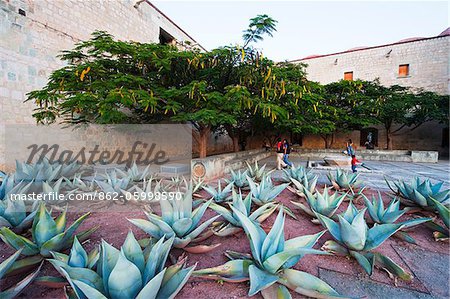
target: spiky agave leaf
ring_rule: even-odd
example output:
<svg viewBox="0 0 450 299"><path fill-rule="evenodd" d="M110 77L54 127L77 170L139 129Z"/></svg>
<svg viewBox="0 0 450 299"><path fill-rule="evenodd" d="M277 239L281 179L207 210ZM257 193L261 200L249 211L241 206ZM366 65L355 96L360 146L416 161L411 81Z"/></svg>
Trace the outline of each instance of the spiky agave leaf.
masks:
<svg viewBox="0 0 450 299"><path fill-rule="evenodd" d="M260 206L270 202L273 202L278 195L285 189L286 189L289 184L274 185L271 176L263 176L259 184L254 181L251 177L247 176L248 181L250 186L250 190L252 194L252 198L254 203Z"/></svg>
<svg viewBox="0 0 450 299"><path fill-rule="evenodd" d="M434 222L429 222L429 227L435 230L435 232L433 233L436 240L439 241L447 240L449 237L449 225L450 213L450 209L436 200L432 198L431 198L439 215L440 219L444 222L445 227L442 226Z"/></svg>
<svg viewBox="0 0 450 299"><path fill-rule="evenodd" d="M58 251L63 250L71 246L75 236L75 232L81 224L90 213L86 213L79 218L70 226L66 229L66 214L64 211L55 221L49 213L44 204L40 204L39 208L33 222L31 233L32 235L32 241L26 238L16 234L6 227L0 228L0 238L9 246L17 250L23 248L22 254L25 255L30 256L39 254L45 257L51 257L51 251ZM96 228L82 232L77 236L82 236L85 240Z"/></svg>
<svg viewBox="0 0 450 299"><path fill-rule="evenodd" d="M239 190L239 195L233 188L232 193L232 203L228 203L229 207L233 207L252 220L261 223L271 215L276 209L278 205L272 203L268 203L261 206L257 209L251 213L252 203L252 194L250 193L242 200L242 194ZM214 203L211 203L210 208L222 216L226 221L219 224L217 229L215 229L215 234L219 236L227 236L241 231L242 230L240 222L236 215L232 212L234 211Z"/></svg>
<svg viewBox="0 0 450 299"><path fill-rule="evenodd" d="M350 190L352 193L358 189L363 188L363 186L362 182L358 180L358 178L360 174L358 173L350 173L339 168L335 170L337 171L336 172L334 176L330 171L327 176L333 186L336 190L345 191Z"/></svg>
<svg viewBox="0 0 450 299"><path fill-rule="evenodd" d="M14 285L8 288L9 289L0 290L0 298L9 299L15 298L17 296L35 279L41 268L42 262L39 267L32 273L28 275L20 281ZM0 265L0 280L5 277L5 274L11 271L22 251L21 248L12 255L3 261Z"/></svg>
<svg viewBox="0 0 450 299"><path fill-rule="evenodd" d="M334 194L330 195L329 190L326 186L321 194L318 190L314 194L304 188L304 192L308 206L298 202L291 201L294 205L298 207L304 212L308 215L315 218L315 212L331 218L344 200L347 194L340 194L336 191Z"/></svg>
<svg viewBox="0 0 450 299"><path fill-rule="evenodd" d="M259 182L264 178L262 177L268 176L274 170L266 172L265 170L266 166L266 164L264 164L261 168L258 164L258 161L255 161L254 166L250 165L250 163L246 161L245 162L247 165L248 177L251 177L254 181Z"/></svg>
<svg viewBox="0 0 450 299"><path fill-rule="evenodd" d="M286 289L277 285L278 282L290 286L294 285L292 282L288 284L289 268L296 264L305 254L327 254L324 252L312 249L313 246L324 232L319 233L311 236L303 236L288 240L284 239L284 222L285 216L281 208L272 228L267 235L259 224L254 222L236 208L232 207L231 208L239 220L247 236L250 243L251 255L229 252L229 257L234 259L221 266L205 269L195 271L193 275L197 276L216 279L221 279L232 282L238 282L250 280L250 287L248 295L252 296L260 292L265 296L272 294L275 290L279 290L283 296L288 296ZM333 292L331 288L318 278L313 279L308 277L313 283L297 284L293 290L302 293L306 293L317 298L324 298L328 294ZM325 284L329 289L325 288Z"/></svg>
<svg viewBox="0 0 450 299"><path fill-rule="evenodd" d="M423 179L423 182L418 176L409 182L401 181L393 181L392 185L385 176L385 181L389 187L395 194L400 196L402 203L408 206L413 206L428 210L435 210L433 199L439 202L443 205L446 206L450 205L450 189L441 191L443 181L435 184L431 183L430 179Z"/></svg>
<svg viewBox="0 0 450 299"><path fill-rule="evenodd" d="M240 170L236 171L236 172L231 169L230 172L230 179L226 180L227 183L230 183L240 190L244 190L248 189L248 182L247 180L248 170L243 171L243 172Z"/></svg>
<svg viewBox="0 0 450 299"><path fill-rule="evenodd" d="M161 216L151 213L146 213L148 220L138 219L127 219L132 223L153 237L158 239L164 236L167 238L175 237L174 246L177 248L186 248L189 244L194 242L219 216L213 217L200 224L201 219L212 200L204 203L193 211L192 191L188 190L183 196L181 200L160 200ZM206 250L211 250L215 248L213 245L212 247L202 247Z"/></svg>
<svg viewBox="0 0 450 299"><path fill-rule="evenodd" d="M340 221L336 222L323 215L316 213L317 217L323 226L326 227L337 243L329 241L325 243L322 249L342 255L346 254L356 259L366 272L371 275L376 259L371 251L375 249L395 233L407 225L403 223L397 224L376 224L369 229L364 218L364 214L367 208L358 211L350 201L350 203L345 213L338 215ZM400 278L407 277L402 275ZM402 268L397 265L400 269Z"/></svg>
<svg viewBox="0 0 450 299"><path fill-rule="evenodd" d="M100 256L95 266L97 272L84 268L72 267L55 259L49 260L55 267L67 280L74 289L77 298L93 297L100 298L173 298L185 284L195 267L184 268L185 260L165 269L166 261L175 238L167 240L161 238L157 243L151 242L143 251L130 230L120 250L115 248L102 240Z"/></svg>
<svg viewBox="0 0 450 299"><path fill-rule="evenodd" d="M211 196L214 201L215 202L219 203L227 201L231 198L231 192L233 187L233 183L230 183L227 185L222 189L221 184L221 180L218 180L217 189L213 187L208 185L203 187L204 190Z"/></svg>

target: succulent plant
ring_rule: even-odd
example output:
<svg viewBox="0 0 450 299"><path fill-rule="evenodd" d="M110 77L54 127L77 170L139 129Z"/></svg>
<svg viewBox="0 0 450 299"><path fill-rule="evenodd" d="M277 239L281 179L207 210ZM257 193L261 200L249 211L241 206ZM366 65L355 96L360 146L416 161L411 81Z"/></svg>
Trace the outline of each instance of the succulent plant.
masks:
<svg viewBox="0 0 450 299"><path fill-rule="evenodd" d="M249 185L247 179L248 170L241 172L241 170L239 170L236 172L231 169L230 172L230 179L225 181L227 181L227 183L231 183L237 188L240 190L243 190L248 189Z"/></svg>
<svg viewBox="0 0 450 299"><path fill-rule="evenodd" d="M382 197L379 191L377 199L372 195L372 202L364 195L362 195L365 204L369 213L370 217L374 223L379 224L384 224L395 223L402 215L406 213L406 210L400 210L400 202L395 198L393 198L385 209ZM431 221L431 218L420 218L414 219L402 223L405 224L404 228L406 228L430 221ZM415 240L408 233L401 231L399 231L393 235L413 244L416 244Z"/></svg>
<svg viewBox="0 0 450 299"><path fill-rule="evenodd" d="M142 170L140 170L135 161L133 164L128 168L124 171L120 169L116 168L115 170L124 178L126 177L130 178L131 181L135 182L139 182L143 181L149 177L150 175L151 177L150 170L150 165L148 165Z"/></svg>
<svg viewBox="0 0 450 299"><path fill-rule="evenodd" d="M258 163L256 160L254 166L250 165L246 160L248 175L246 175L254 180L252 181L260 182L263 178L267 176L273 171L265 172L266 164L265 164L261 167L259 167Z"/></svg>
<svg viewBox="0 0 450 299"><path fill-rule="evenodd" d="M285 241L284 232L284 215L281 209L270 232L266 234L260 225L256 223L236 209L231 207L236 216L240 221L250 243L251 255L229 251L226 256L232 259L223 265L211 268L194 271L192 275L212 279L218 279L230 282L241 282L250 280L250 288L248 296L252 296L260 292L264 298L291 298L286 287L306 296L318 298L339 297L338 293L322 280L308 273L291 269L305 254L324 254L326 253L312 248L319 238L323 235L324 231L314 235L301 236ZM276 297L281 293L285 297Z"/></svg>
<svg viewBox="0 0 450 299"><path fill-rule="evenodd" d="M203 188L206 192L212 196L213 201L219 203L227 201L232 198L231 197L231 192L233 188L233 183L230 183L222 189L221 185L221 181L219 178L218 182L217 189L211 186L204 186Z"/></svg>
<svg viewBox="0 0 450 299"><path fill-rule="evenodd" d="M119 178L116 171L111 171L111 172L105 174L106 181L99 180L95 180L95 181L102 190L103 192L108 193L117 193L121 194L122 190L127 190L130 185L131 178L127 177Z"/></svg>
<svg viewBox="0 0 450 299"><path fill-rule="evenodd" d="M435 230L434 234L434 238L438 241L442 241L450 239L449 238L449 229L450 210L449 208L438 201L432 198L431 198L439 215L445 226L445 227L442 226L434 222L428 222L426 225Z"/></svg>
<svg viewBox="0 0 450 299"><path fill-rule="evenodd" d="M331 218L344 200L347 194L339 194L337 191L331 195L329 188L325 187L322 193L318 191L313 194L305 188L304 191L306 198L307 206L299 202L290 201L295 205L300 208L303 212L312 217L316 218L316 213L326 216ZM318 223L316 219L312 222Z"/></svg>
<svg viewBox="0 0 450 299"><path fill-rule="evenodd" d="M389 182L386 177L385 179L388 186L395 194L400 196L400 199L403 204L407 206L413 206L428 210L435 210L435 205L433 199L439 202L445 206L450 206L450 189L440 191L444 182L441 182L434 184L428 179L424 179L421 183L421 178L417 177L412 179L410 183L403 181L393 182L394 187Z"/></svg>
<svg viewBox="0 0 450 299"><path fill-rule="evenodd" d="M35 216L38 210L36 210L38 201L35 201L32 207L30 207L31 211L28 212L28 210L24 200L15 200L11 198L8 198L4 200L0 200L0 227L7 227L11 229L15 233L19 234L30 228L33 222Z"/></svg>
<svg viewBox="0 0 450 299"><path fill-rule="evenodd" d="M73 178L72 179L64 178L65 183L64 186L67 189L72 190L76 189L83 192L93 192L96 188L95 180L93 179L89 181L85 180L82 179L82 175L80 174L75 174Z"/></svg>
<svg viewBox="0 0 450 299"><path fill-rule="evenodd" d="M412 276L389 258L377 252L371 252L379 246L395 233L407 225L403 223L376 224L369 229L364 217L367 208L358 211L351 201L345 213L338 215L338 221L336 222L326 216L316 213L317 217L325 228L326 227L335 240L329 240L324 243L322 249L339 255L348 256L355 258L365 271L371 276L375 264L383 268L389 273L399 277L404 280L411 280Z"/></svg>
<svg viewBox="0 0 450 299"><path fill-rule="evenodd" d="M31 232L32 238L31 240L16 234L10 229L6 227L0 228L0 238L9 246L16 250L23 248L22 255L29 256L40 255L44 257L51 257L50 251L61 251L68 248L72 245L76 230L90 213L85 214L79 218L71 225L66 230L66 215L67 211L63 212L54 220L42 202L39 206L33 222ZM87 239L97 228L92 228L92 229L84 231L76 235L78 239L83 240Z"/></svg>
<svg viewBox="0 0 450 299"><path fill-rule="evenodd" d="M186 283L195 267L184 268L185 260L181 260L176 264L166 268L165 266L174 238L165 241L162 237L158 242L152 243L143 250L130 230L120 250L116 249L103 240L100 249L99 258L95 265L96 271L86 266L86 252L81 246L72 249L71 254L76 251L77 261L75 267L58 259L49 260L63 277L65 277L71 286L75 296L80 299L85 298L139 298L158 299L173 298ZM70 293L66 296L71 298Z"/></svg>
<svg viewBox="0 0 450 299"><path fill-rule="evenodd" d="M39 268L30 274L14 285L7 289L0 290L0 298L5 299L10 299L14 298L20 294L29 284L33 282L40 270L41 266ZM12 255L1 263L0 264L0 280L4 277L7 272L11 270L15 262L22 252L23 249L20 249Z"/></svg>
<svg viewBox="0 0 450 299"><path fill-rule="evenodd" d="M219 216L213 217L200 224L200 221L212 200L204 203L193 211L192 191L189 190L185 192L180 200L160 200L161 216L151 213L144 212L149 220L139 219L129 219L129 221L153 237L159 239L163 237L169 238L174 237L174 247L183 249L188 252L199 253L210 251L221 244L209 246L201 245L192 246L188 247L189 244L200 242L213 235L212 229L204 232Z"/></svg>
<svg viewBox="0 0 450 299"><path fill-rule="evenodd" d="M310 169L306 169L305 167L301 166L297 167L293 166L292 167L287 169L283 169L283 175L281 179L283 182L287 183L291 183L291 179L294 179L301 182L305 178L310 181L314 179L316 177L315 176Z"/></svg>
<svg viewBox="0 0 450 299"><path fill-rule="evenodd" d="M278 205L274 203L268 203L260 207L253 212L251 212L252 204L252 194L250 193L243 199L240 190L238 194L233 188L232 195L232 203L228 203L229 206L239 211L251 220L260 223L269 217L276 209ZM233 210L230 210L220 205L214 203L210 203L210 208L222 216L225 220L224 222L220 222L215 228L215 234L219 236L226 236L235 234L242 231L242 227L238 217L234 214Z"/></svg>
<svg viewBox="0 0 450 299"><path fill-rule="evenodd" d="M305 176L304 176L300 182L299 180L292 178L291 181L293 185L294 186L288 186L287 189L301 197L306 197L305 192L304 194L304 189L308 190L311 194L315 193L318 179L318 175L316 175L311 177Z"/></svg>
<svg viewBox="0 0 450 299"><path fill-rule="evenodd" d="M288 183L278 185L274 185L271 176L266 176L262 177L260 183L255 183L251 177L247 176L247 179L249 183L251 194L252 192L252 199L254 203L260 206L274 201L277 196L290 184L286 184Z"/></svg>
<svg viewBox="0 0 450 299"><path fill-rule="evenodd" d="M14 178L17 183L22 181L29 182L29 181L40 182L45 181L50 182L58 179L61 177L71 178L81 169L81 165L75 161L71 163L67 164L63 164L56 162L51 164L48 159L44 158L43 160L34 164L30 164L16 161L16 170L14 174Z"/></svg>
<svg viewBox="0 0 450 299"><path fill-rule="evenodd" d="M358 178L360 174L358 173L350 173L341 169L337 168L339 169L336 169L336 173L335 177L332 173L328 173L328 175L327 176L335 189L341 191L348 191L346 190L354 191L360 188L362 188L362 182L358 180Z"/></svg>
<svg viewBox="0 0 450 299"><path fill-rule="evenodd" d="M2 180L0 186L0 201L5 199L8 198L9 193L10 194L26 194L30 188L32 184L32 182L30 182L26 184L23 182L15 182L14 175L8 175L4 173L0 172L0 178L2 178Z"/></svg>

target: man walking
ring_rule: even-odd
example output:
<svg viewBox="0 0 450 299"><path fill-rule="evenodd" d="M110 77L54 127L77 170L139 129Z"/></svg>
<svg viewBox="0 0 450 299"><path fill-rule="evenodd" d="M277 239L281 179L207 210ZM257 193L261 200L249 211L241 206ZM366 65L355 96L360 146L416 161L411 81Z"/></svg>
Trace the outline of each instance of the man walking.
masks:
<svg viewBox="0 0 450 299"><path fill-rule="evenodd" d="M283 168L287 167L287 164L283 161L284 159L284 154L285 150L284 149L284 145L280 138L279 137L277 143L276 148L276 152L277 158L276 156L277 164L277 169L280 170Z"/></svg>

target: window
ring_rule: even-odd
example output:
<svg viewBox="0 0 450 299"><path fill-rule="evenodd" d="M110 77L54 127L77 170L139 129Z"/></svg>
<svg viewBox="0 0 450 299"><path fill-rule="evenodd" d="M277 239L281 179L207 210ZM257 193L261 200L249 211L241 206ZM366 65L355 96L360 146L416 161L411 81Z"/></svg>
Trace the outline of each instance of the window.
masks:
<svg viewBox="0 0 450 299"><path fill-rule="evenodd" d="M353 72L345 72L344 75L344 80L347 80L352 81L353 79Z"/></svg>
<svg viewBox="0 0 450 299"><path fill-rule="evenodd" d="M401 77L408 77L409 75L409 64L401 64L403 65L399 65L399 69L398 76Z"/></svg>
<svg viewBox="0 0 450 299"><path fill-rule="evenodd" d="M160 29L159 40L160 44L172 44L174 41L175 40L173 36L171 36L168 32L161 28Z"/></svg>
<svg viewBox="0 0 450 299"><path fill-rule="evenodd" d="M291 131L290 134L290 138L292 145L295 145L302 146L303 136L303 135L299 133L295 133Z"/></svg>

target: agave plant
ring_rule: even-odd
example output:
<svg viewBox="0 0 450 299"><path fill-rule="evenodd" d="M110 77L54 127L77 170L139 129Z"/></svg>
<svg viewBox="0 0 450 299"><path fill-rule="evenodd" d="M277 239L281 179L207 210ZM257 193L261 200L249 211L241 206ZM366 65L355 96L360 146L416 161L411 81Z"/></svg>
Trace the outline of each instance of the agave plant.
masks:
<svg viewBox="0 0 450 299"><path fill-rule="evenodd" d="M94 191L96 187L95 180L93 179L89 181L85 180L82 179L82 175L80 174L75 174L73 178L73 179L64 178L65 183L64 186L67 189L72 190L76 189L83 192L92 192Z"/></svg>
<svg viewBox="0 0 450 299"><path fill-rule="evenodd" d="M253 202L258 205L261 206L270 202L273 202L278 195L290 184L286 184L288 183L278 185L274 185L271 176L264 176L261 180L259 184L254 182L251 177L247 176L247 177L252 195Z"/></svg>
<svg viewBox="0 0 450 299"><path fill-rule="evenodd" d="M30 188L32 184L32 182L27 183L29 184L25 184L22 182L15 182L14 175L9 176L9 175L3 173L2 172L0 176L2 179L0 186L0 201L6 199L7 199L10 194L26 194Z"/></svg>
<svg viewBox="0 0 450 299"><path fill-rule="evenodd" d="M254 166L250 165L246 160L248 174L246 175L249 177L253 179L254 181L259 182L263 179L263 177L267 176L273 171L265 172L266 164L265 164L261 167L259 167L258 163L256 160Z"/></svg>
<svg viewBox="0 0 450 299"><path fill-rule="evenodd" d="M128 189L129 188L131 179L128 177L119 178L116 171L112 171L110 172L105 174L106 181L96 180L96 182L103 192L108 193L119 193L119 194L124 190Z"/></svg>
<svg viewBox="0 0 450 299"><path fill-rule="evenodd" d="M85 298L139 298L158 299L173 298L187 282L195 267L184 268L185 260L181 260L176 264L166 268L165 266L174 238L164 241L163 237L156 243L152 243L143 250L130 230L120 250L116 249L103 240L101 246L98 260L95 264L96 272L89 267L85 250L80 246L71 250L76 260L75 265L70 265L70 256L67 263L57 258L49 260L61 275L66 278L71 286L75 296L80 299ZM65 294L71 299L71 292Z"/></svg>
<svg viewBox="0 0 450 299"><path fill-rule="evenodd" d="M30 228L33 222L35 216L37 212L37 205L38 201L35 201L29 213L24 200L15 200L11 198L7 198L7 199L0 201L0 227L7 227L11 229L15 233L19 234Z"/></svg>
<svg viewBox="0 0 450 299"><path fill-rule="evenodd" d="M393 182L393 187L385 177L385 180L388 186L395 194L400 196L400 199L403 204L407 206L418 207L422 209L431 210L435 210L435 205L433 199L439 202L445 206L450 206L450 189L445 190L441 191L443 183L442 181L433 185L429 179L425 179L421 182L420 177L415 177L417 178L412 179L410 183L403 181Z"/></svg>
<svg viewBox="0 0 450 299"><path fill-rule="evenodd" d="M129 219L129 221L153 237L159 239L163 237L169 238L174 237L174 247L183 249L188 252L197 253L208 252L221 244L208 246L204 245L188 246L189 244L200 242L213 235L212 229L204 232L219 216L213 217L200 224L200 221L212 200L204 203L193 211L193 206L192 193L189 189L180 200L160 200L161 216L151 213L144 212L149 220L139 219Z"/></svg>
<svg viewBox="0 0 450 299"><path fill-rule="evenodd" d="M232 207L240 212L251 220L256 222L261 223L271 215L276 209L278 205L274 203L268 203L260 207L253 212L251 212L252 204L252 195L250 192L243 200L241 192L237 193L233 188L232 195L232 203L228 203L230 207ZM218 223L215 227L215 234L219 236L226 236L235 234L242 231L242 227L238 217L233 212L233 210L230 210L220 205L214 203L210 203L210 208L222 216L226 221Z"/></svg>
<svg viewBox="0 0 450 299"><path fill-rule="evenodd" d="M77 191L77 189L73 189L68 191L64 193L62 191L63 184L63 180L64 178L63 177L54 182L48 182L46 181L42 182L42 194L50 194L55 197L54 198L59 200L60 203L63 203L68 198L69 194L73 193Z"/></svg>
<svg viewBox="0 0 450 299"><path fill-rule="evenodd" d="M54 220L42 202L39 206L32 225L31 234L32 238L28 239L16 234L10 229L6 227L0 228L0 238L9 246L16 250L23 248L22 255L29 256L39 255L45 257L51 257L51 251L61 251L67 249L72 245L75 234L75 232L84 220L88 217L90 213L85 214L79 218L71 225L66 230L66 215L67 211L63 212ZM81 240L87 239L97 228L93 228L76 234L77 238Z"/></svg>
<svg viewBox="0 0 450 299"><path fill-rule="evenodd" d="M144 181L146 179L150 176L150 165L148 165L142 170L140 170L135 161L126 171L117 168L115 169L123 178L128 177L126 178L130 178L131 181L138 182Z"/></svg>
<svg viewBox="0 0 450 299"><path fill-rule="evenodd" d="M230 179L226 180L228 184L229 183L232 184L237 188L240 190L243 190L248 189L249 185L247 180L248 170L241 172L241 170L239 170L236 172L231 169L230 172Z"/></svg>
<svg viewBox="0 0 450 299"><path fill-rule="evenodd" d="M413 277L388 257L373 251L395 233L407 225L403 223L376 224L369 229L364 217L367 208L358 211L351 201L345 213L338 215L338 221L336 222L326 216L316 213L317 217L325 228L326 227L335 240L329 240L324 243L322 249L339 255L353 257L360 264L367 274L371 275L375 265L385 269L392 276L397 276L404 280L411 280Z"/></svg>
<svg viewBox="0 0 450 299"><path fill-rule="evenodd" d="M318 191L313 194L305 188L304 191L308 206L298 202L291 201L294 205L298 207L305 213L310 216L314 218L313 221L315 223L319 223L316 217L316 213L326 216L331 218L339 207L347 195L348 194L339 194L337 191L330 196L329 188L325 187L322 193Z"/></svg>
<svg viewBox="0 0 450 299"><path fill-rule="evenodd" d="M314 194L316 190L317 180L318 182L318 177L317 175L312 177L313 178L307 176L303 177L301 181L299 181L293 178L291 180L293 186L288 186L287 189L301 197L306 197L306 196L304 192L305 189L309 191L310 193Z"/></svg>
<svg viewBox="0 0 450 299"><path fill-rule="evenodd" d="M16 182L26 181L30 181L39 182L46 181L48 182L53 181L61 177L71 178L81 169L81 165L75 161L71 163L67 164L63 164L56 162L51 164L48 159L44 158L43 160L38 162L34 164L23 163L16 160L16 170L14 176Z"/></svg>
<svg viewBox="0 0 450 299"><path fill-rule="evenodd" d="M294 179L301 182L305 178L310 181L312 181L315 177L315 176L311 171L310 169L306 169L305 167L301 166L297 167L293 166L292 167L287 169L283 169L283 175L281 179L281 180L286 183L291 183L291 180Z"/></svg>
<svg viewBox="0 0 450 299"><path fill-rule="evenodd" d="M231 260L223 265L216 267L194 271L194 276L222 280L230 282L241 282L250 280L250 288L248 296L252 296L260 292L264 298L291 298L287 288L306 296L318 298L339 297L338 293L322 280L308 273L291 269L305 254L325 254L327 253L312 248L319 238L323 235L324 231L314 235L301 236L286 241L284 237L284 214L281 208L272 228L268 234L259 225L235 208L231 207L236 216L239 220L250 242L251 254L246 254L228 251L227 255ZM276 293L284 295L284 297L277 297Z"/></svg>
<svg viewBox="0 0 450 299"><path fill-rule="evenodd" d="M350 173L346 171L342 170L338 168L335 176L329 172L327 176L331 183L334 188L339 191L350 191L349 197L353 197L355 200L359 198L365 188L362 183L358 178L360 174L358 173Z"/></svg>
<svg viewBox="0 0 450 299"><path fill-rule="evenodd" d="M382 197L379 191L377 199L373 195L371 201L364 195L362 195L363 198L371 219L374 223L379 224L387 224L396 222L400 217L406 213L406 210L400 210L400 202L395 198L393 198L385 209ZM420 218L407 221L402 223L405 224L404 228L406 228L420 224L426 222L431 221L431 218ZM415 240L408 233L401 231L397 231L394 235L409 243L416 244Z"/></svg>
<svg viewBox="0 0 450 299"><path fill-rule="evenodd" d="M206 192L212 196L213 201L219 203L227 201L232 198L231 197L231 192L233 188L233 183L230 183L222 189L221 185L221 181L219 178L217 189L211 186L207 186L203 187L203 188Z"/></svg>
<svg viewBox="0 0 450 299"><path fill-rule="evenodd" d="M432 198L431 198L439 215L445 226L445 227L442 226L434 222L428 222L427 225L435 231L433 234L436 241L441 241L448 240L449 238L449 227L450 209L438 201Z"/></svg>
<svg viewBox="0 0 450 299"><path fill-rule="evenodd" d="M29 284L33 282L40 270L41 265L37 270L28 275L20 281L13 286L7 289L3 290L0 289L0 298L5 299L10 299L14 298L20 294ZM7 272L11 270L15 262L22 252L23 249L20 249L11 256L5 260L0 264L0 280L4 277ZM3 285L3 283L0 284Z"/></svg>

